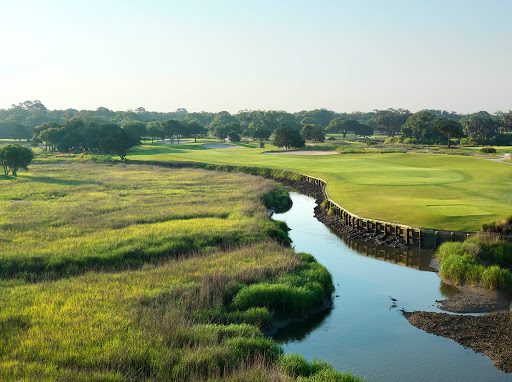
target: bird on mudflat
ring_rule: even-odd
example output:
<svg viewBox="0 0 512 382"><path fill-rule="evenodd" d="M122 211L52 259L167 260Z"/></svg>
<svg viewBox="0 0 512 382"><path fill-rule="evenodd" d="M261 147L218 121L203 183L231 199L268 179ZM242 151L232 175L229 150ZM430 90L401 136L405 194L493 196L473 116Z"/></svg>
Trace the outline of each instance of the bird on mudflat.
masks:
<svg viewBox="0 0 512 382"><path fill-rule="evenodd" d="M397 299L394 298L390 296L388 297L392 300L390 301L397 302Z"/></svg>

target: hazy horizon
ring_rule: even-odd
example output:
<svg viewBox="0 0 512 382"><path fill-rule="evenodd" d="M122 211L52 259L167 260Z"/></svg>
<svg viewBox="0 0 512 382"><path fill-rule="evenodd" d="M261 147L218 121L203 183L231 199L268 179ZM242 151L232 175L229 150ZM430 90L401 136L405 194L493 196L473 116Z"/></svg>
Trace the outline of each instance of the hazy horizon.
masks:
<svg viewBox="0 0 512 382"><path fill-rule="evenodd" d="M375 109L404 108L413 112L424 109L440 109L465 114L485 110L491 113L512 109L509 93L512 87L511 52L512 25L507 20L512 11L512 3L504 0L478 1L413 1L393 0L385 2L375 0L357 1L261 1L248 3L226 0L213 3L205 0L185 2L152 0L145 2L113 0L105 2L94 0L85 4L55 0L21 0L2 6L3 20L0 29L4 58L0 63L0 109L29 100L40 100L49 109L79 109L94 110L101 106L114 110L135 109L142 106L149 111L167 112L182 108L192 111L228 111L232 113L245 109L285 110L289 112L325 108L338 112L371 111Z"/></svg>

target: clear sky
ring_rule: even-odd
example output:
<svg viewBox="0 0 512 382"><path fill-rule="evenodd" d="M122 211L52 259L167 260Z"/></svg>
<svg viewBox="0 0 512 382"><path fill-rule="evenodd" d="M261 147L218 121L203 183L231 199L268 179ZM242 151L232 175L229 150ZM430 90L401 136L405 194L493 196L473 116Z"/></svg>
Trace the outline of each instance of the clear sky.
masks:
<svg viewBox="0 0 512 382"><path fill-rule="evenodd" d="M162 0L0 0L0 109L27 100L41 100L49 109L95 109L100 105L115 110L135 109L140 106L156 111L172 111L182 106L191 111L237 111L243 109L275 109L293 111L323 107L337 111L367 111L391 107L416 110L432 108L461 112L509 110L512 106L512 0L353 0L347 1L253 0L168 1Z"/></svg>

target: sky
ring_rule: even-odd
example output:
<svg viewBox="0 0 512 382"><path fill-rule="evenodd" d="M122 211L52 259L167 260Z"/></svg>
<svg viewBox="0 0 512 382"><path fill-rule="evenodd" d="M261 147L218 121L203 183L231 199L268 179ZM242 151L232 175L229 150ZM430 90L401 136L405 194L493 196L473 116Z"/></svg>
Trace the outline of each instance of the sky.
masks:
<svg viewBox="0 0 512 382"><path fill-rule="evenodd" d="M349 0L328 1L274 0L205 0L201 1L127 0L0 0L0 109L28 100L39 100L50 109L96 109L99 105L116 111L143 107L149 111L173 111L181 107L191 111L238 111L244 109L265 109L295 111L325 108L340 112L365 111L390 108L405 108L414 112L423 109L439 109L467 113L483 110L494 112L512 110L512 0Z"/></svg>

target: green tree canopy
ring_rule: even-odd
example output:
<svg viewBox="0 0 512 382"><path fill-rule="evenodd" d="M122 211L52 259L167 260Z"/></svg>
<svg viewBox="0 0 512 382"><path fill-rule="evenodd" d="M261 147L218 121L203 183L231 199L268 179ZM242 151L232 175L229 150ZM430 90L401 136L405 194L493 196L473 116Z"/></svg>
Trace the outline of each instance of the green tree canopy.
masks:
<svg viewBox="0 0 512 382"><path fill-rule="evenodd" d="M11 171L13 176L17 176L18 169L23 169L28 170L28 166L32 160L34 156L33 151L29 148L22 146L18 144L11 144L7 145L0 146L0 163L3 168L5 175L9 175Z"/></svg>
<svg viewBox="0 0 512 382"><path fill-rule="evenodd" d="M194 142L196 142L198 136L202 136L206 135L208 131L205 127L201 125L198 119L194 119L190 121L188 125L188 132L194 136Z"/></svg>
<svg viewBox="0 0 512 382"><path fill-rule="evenodd" d="M326 130L329 133L339 133L343 134L343 138L345 138L348 132L356 132L360 127L360 123L356 120L349 118L343 117L339 117L332 120L327 127Z"/></svg>
<svg viewBox="0 0 512 382"><path fill-rule="evenodd" d="M111 133L110 135L102 139L99 144L102 150L110 154L114 154L118 155L123 161L127 154L127 150L132 147L140 143L138 139L126 131L121 129L119 131Z"/></svg>
<svg viewBox="0 0 512 382"><path fill-rule="evenodd" d="M305 146L305 141L301 134L299 130L292 125L288 124L283 124L278 128L274 131L274 135L273 144L278 147L283 147L287 150L291 148L299 148Z"/></svg>
<svg viewBox="0 0 512 382"><path fill-rule="evenodd" d="M29 133L23 125L19 124L18 124L10 131L10 135L12 139L17 139L21 142L21 139L26 139L30 138L30 134Z"/></svg>
<svg viewBox="0 0 512 382"><path fill-rule="evenodd" d="M466 135L472 138L491 138L497 134L498 130L498 121L494 119L491 115L486 112L480 112L467 118L462 119L461 122L463 126L464 132Z"/></svg>
<svg viewBox="0 0 512 382"><path fill-rule="evenodd" d="M463 133L463 128L461 124L457 121L449 119L443 118L437 118L434 123L434 128L444 135L446 135L448 140L448 147L451 147L451 138L459 138L465 135Z"/></svg>
<svg viewBox="0 0 512 382"><path fill-rule="evenodd" d="M436 116L427 110L422 110L410 116L402 127L402 137L411 139L414 142L428 144L441 142L444 138L444 134L435 128L435 123L437 120Z"/></svg>
<svg viewBox="0 0 512 382"><path fill-rule="evenodd" d="M262 127L257 127L254 132L254 138L258 139L260 144L259 146L260 148L264 148L264 141L269 139L271 135L271 131L269 129Z"/></svg>
<svg viewBox="0 0 512 382"><path fill-rule="evenodd" d="M314 140L320 142L324 142L325 140L325 135L324 130L321 126L312 124L306 124L302 129L302 136L307 140Z"/></svg>
<svg viewBox="0 0 512 382"><path fill-rule="evenodd" d="M394 136L399 131L406 121L411 114L408 110L400 109L388 109L386 110L374 110L374 115L369 121L370 124L374 126L376 130L385 132L389 137Z"/></svg>
<svg viewBox="0 0 512 382"><path fill-rule="evenodd" d="M132 120L122 125L122 128L129 133L136 137L140 138L146 136L147 133L146 128L146 124L142 122L138 121L134 121Z"/></svg>

